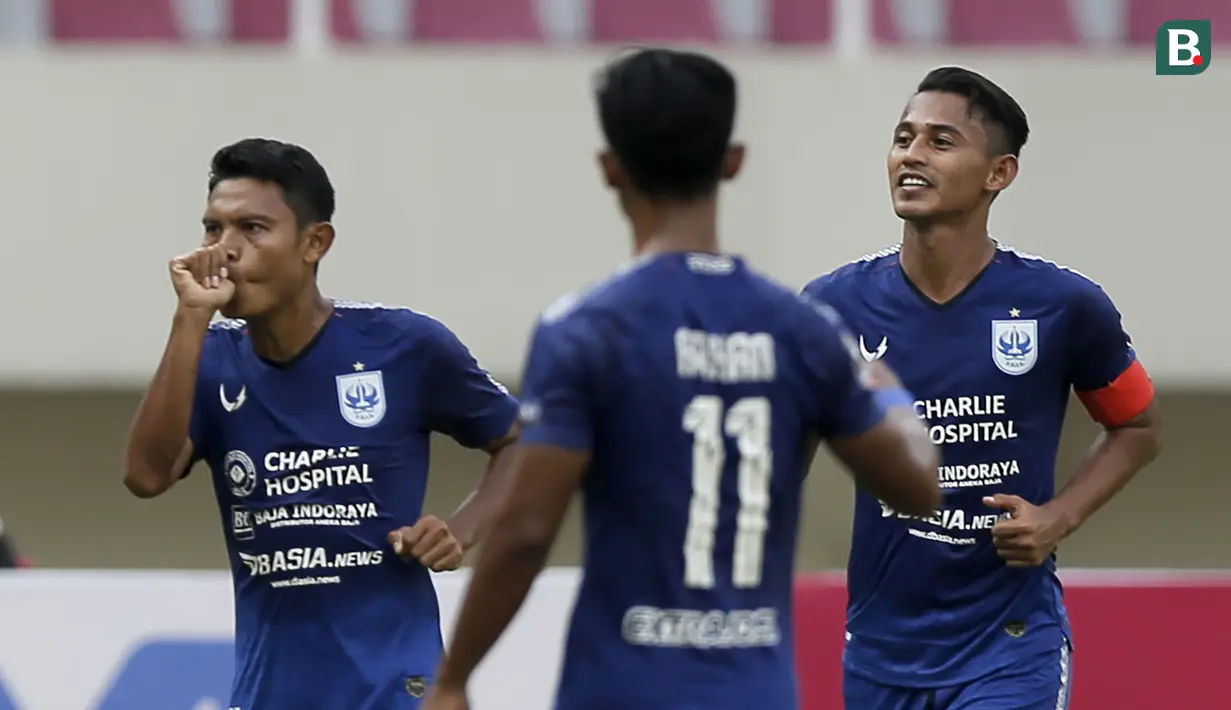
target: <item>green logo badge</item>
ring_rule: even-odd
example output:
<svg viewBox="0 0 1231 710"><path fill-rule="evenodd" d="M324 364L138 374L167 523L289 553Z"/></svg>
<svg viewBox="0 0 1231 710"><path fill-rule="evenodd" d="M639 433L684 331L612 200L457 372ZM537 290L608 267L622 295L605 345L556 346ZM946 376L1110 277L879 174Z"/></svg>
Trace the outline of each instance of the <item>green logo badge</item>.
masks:
<svg viewBox="0 0 1231 710"><path fill-rule="evenodd" d="M1200 74L1208 68L1211 60L1211 20L1172 20L1162 24L1156 33L1156 75L1193 75Z"/></svg>

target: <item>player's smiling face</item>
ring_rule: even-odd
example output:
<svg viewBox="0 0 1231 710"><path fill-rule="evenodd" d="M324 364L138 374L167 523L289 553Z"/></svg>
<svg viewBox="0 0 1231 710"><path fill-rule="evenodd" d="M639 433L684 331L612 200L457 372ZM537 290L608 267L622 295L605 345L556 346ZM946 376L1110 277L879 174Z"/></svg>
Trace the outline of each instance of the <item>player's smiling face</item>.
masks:
<svg viewBox="0 0 1231 710"><path fill-rule="evenodd" d="M277 184L247 178L220 181L210 194L203 220L205 245L221 244L227 256L229 276L236 282L235 296L222 310L223 315L232 318L255 318L267 313L299 293L306 281L314 278L313 268L305 252L306 243L311 241L299 229L295 214L285 201L282 189Z"/></svg>
<svg viewBox="0 0 1231 710"><path fill-rule="evenodd" d="M894 131L892 145L888 158L888 169L892 200L896 214L905 220L924 220L964 214L974 210L994 192L1004 188L1012 178L1004 169L1004 159L1014 160L1013 175L1017 164L1012 157L997 155L985 126L976 113L972 114L965 96L940 92L923 92L912 97Z"/></svg>

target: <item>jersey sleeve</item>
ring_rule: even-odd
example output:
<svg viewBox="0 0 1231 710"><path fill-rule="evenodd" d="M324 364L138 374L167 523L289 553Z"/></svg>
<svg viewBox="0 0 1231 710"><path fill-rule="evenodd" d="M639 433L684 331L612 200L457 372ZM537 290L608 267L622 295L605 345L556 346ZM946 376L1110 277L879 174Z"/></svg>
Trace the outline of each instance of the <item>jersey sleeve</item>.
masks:
<svg viewBox="0 0 1231 710"><path fill-rule="evenodd" d="M1129 336L1123 329L1120 313L1103 289L1092 282L1079 291L1072 306L1069 375L1070 383L1093 418L1101 424L1114 426L1126 423L1142 413L1153 400L1154 390L1148 374L1137 358Z"/></svg>
<svg viewBox="0 0 1231 710"><path fill-rule="evenodd" d="M198 375L189 431L189 438L192 445L192 456L182 475L186 477L197 463L208 458L209 444L210 437L209 432L210 428L205 410L205 398L204 393L206 389L203 383L202 374Z"/></svg>
<svg viewBox="0 0 1231 710"><path fill-rule="evenodd" d="M563 325L540 323L533 336L523 378L522 443L549 445L573 451L590 451L593 443L594 429L594 393L592 377L594 364L587 360L584 342Z"/></svg>
<svg viewBox="0 0 1231 710"><path fill-rule="evenodd" d="M801 291L801 295L818 302L824 302L824 291L833 278L833 271L814 279L804 286Z"/></svg>
<svg viewBox="0 0 1231 710"><path fill-rule="evenodd" d="M440 322L425 317L428 327L429 350L423 374L423 404L427 422L431 429L446 434L467 448L479 448L506 435L516 420L518 405L507 389L482 368L468 349L453 332Z"/></svg>
<svg viewBox="0 0 1231 710"><path fill-rule="evenodd" d="M803 353L808 374L814 385L817 432L824 438L842 438L860 435L881 423L886 417L886 409L877 398L874 390L865 383L863 375L867 366L859 357L856 345L837 312L831 307L802 295L801 297L812 308L804 327Z"/></svg>
<svg viewBox="0 0 1231 710"><path fill-rule="evenodd" d="M214 437L213 426L209 415L211 402L218 406L218 391L217 378L214 373L216 353L220 340L224 336L216 327L212 325L206 336L199 362L189 429L189 437L192 447L192 456L180 477L187 477L198 462L209 459ZM212 385L213 399L210 400L211 382L216 383Z"/></svg>

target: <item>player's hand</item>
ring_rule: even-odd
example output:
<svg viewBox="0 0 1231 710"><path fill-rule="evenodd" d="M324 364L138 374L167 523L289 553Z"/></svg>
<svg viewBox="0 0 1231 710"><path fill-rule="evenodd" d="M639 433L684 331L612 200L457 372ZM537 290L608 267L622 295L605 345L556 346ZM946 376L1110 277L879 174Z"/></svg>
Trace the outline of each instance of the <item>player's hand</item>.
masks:
<svg viewBox="0 0 1231 710"><path fill-rule="evenodd" d="M463 544L451 533L447 524L438 518L428 515L418 520L413 526L400 528L388 534L388 540L397 555L404 561L418 560L422 565L433 571L439 572L455 570L460 566L465 552Z"/></svg>
<svg viewBox="0 0 1231 710"><path fill-rule="evenodd" d="M188 254L173 259L170 263L170 271L171 279L181 307L207 312L211 315L231 300L235 293L235 283L229 279L225 256L219 245L208 247L202 247Z"/></svg>
<svg viewBox="0 0 1231 710"><path fill-rule="evenodd" d="M464 690L442 689L434 685L420 707L420 710L469 710L470 706Z"/></svg>
<svg viewBox="0 0 1231 710"><path fill-rule="evenodd" d="M1036 506L1018 496L1003 494L983 498L984 504L1008 512L1011 517L998 521L992 528L993 543L1000 557L1011 567L1032 567L1042 565L1055 551L1063 535L1063 525L1058 515L1044 507Z"/></svg>

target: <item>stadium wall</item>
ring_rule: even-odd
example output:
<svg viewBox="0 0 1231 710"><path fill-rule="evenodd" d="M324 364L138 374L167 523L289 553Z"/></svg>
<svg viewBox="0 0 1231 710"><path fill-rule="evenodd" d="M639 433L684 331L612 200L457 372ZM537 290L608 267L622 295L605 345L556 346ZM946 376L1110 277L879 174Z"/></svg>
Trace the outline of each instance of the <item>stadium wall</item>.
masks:
<svg viewBox="0 0 1231 710"><path fill-rule="evenodd" d="M164 497L151 501L133 499L120 484L122 452L128 424L140 396L135 392L0 392L0 507L0 515L18 547L43 567L222 569L226 564L221 527L211 488L202 468ZM1231 409L1231 395L1164 392L1160 400L1167 420L1167 446L1161 458L1061 548L1061 561L1064 566L1094 567L1231 568L1231 517L1225 514L1231 491L1226 461L1226 418ZM818 460L806 488L799 565L807 571L843 567L849 544L852 490L848 481L823 454ZM483 468L483 455L465 451L444 439L437 440L426 510L448 514L472 486ZM1058 468L1061 481L1072 471L1097 432L1078 404L1071 410ZM577 564L580 560L581 526L574 509L552 558L555 564Z"/></svg>
<svg viewBox="0 0 1231 710"><path fill-rule="evenodd" d="M144 383L161 350L172 302L166 276L167 259L197 244L208 157L218 146L249 135L267 135L305 143L318 153L338 184L340 237L321 274L330 294L413 306L452 324L494 373L510 379L519 371L526 335L536 314L558 296L607 273L628 254L624 229L592 163L599 140L588 93L593 70L610 55L606 50L467 49L356 53L306 62L276 51L84 50L0 56L6 111L0 112L0 194L4 194L9 271L0 284L9 334L0 350L0 383L46 386ZM997 205L993 230L1004 242L1079 268L1104 284L1126 314L1126 323L1157 380L1167 385L1222 386L1231 381L1231 333L1214 309L1225 290L1224 266L1231 258L1231 244L1221 232L1223 164L1207 157L1231 107L1217 67L1197 77L1156 78L1150 53L915 53L838 59L817 51L781 52L750 50L724 52L743 81L739 135L751 145L748 169L725 203L725 242L768 272L794 285L897 240L900 229L889 210L883 161L894 123L909 92L926 70L941 63L964 63L992 75L1022 101L1034 124L1020 179Z"/></svg>
<svg viewBox="0 0 1231 710"><path fill-rule="evenodd" d="M0 710L222 710L226 706L233 665L230 582L226 573L101 573L25 572L0 577ZM1231 688L1217 680L1225 670L1225 640L1231 633L1231 575L1155 574L1128 571L1115 573L1074 572L1064 577L1075 630L1073 707L1136 710L1209 710L1231 707ZM521 613L476 675L472 696L476 706L491 710L537 710L551 706L567 619L579 577L577 569L555 568L540 577ZM795 627L803 710L834 710L841 707L840 677L845 591L841 576L814 575L801 578L796 587ZM446 634L450 631L467 579L465 572L436 576Z"/></svg>

